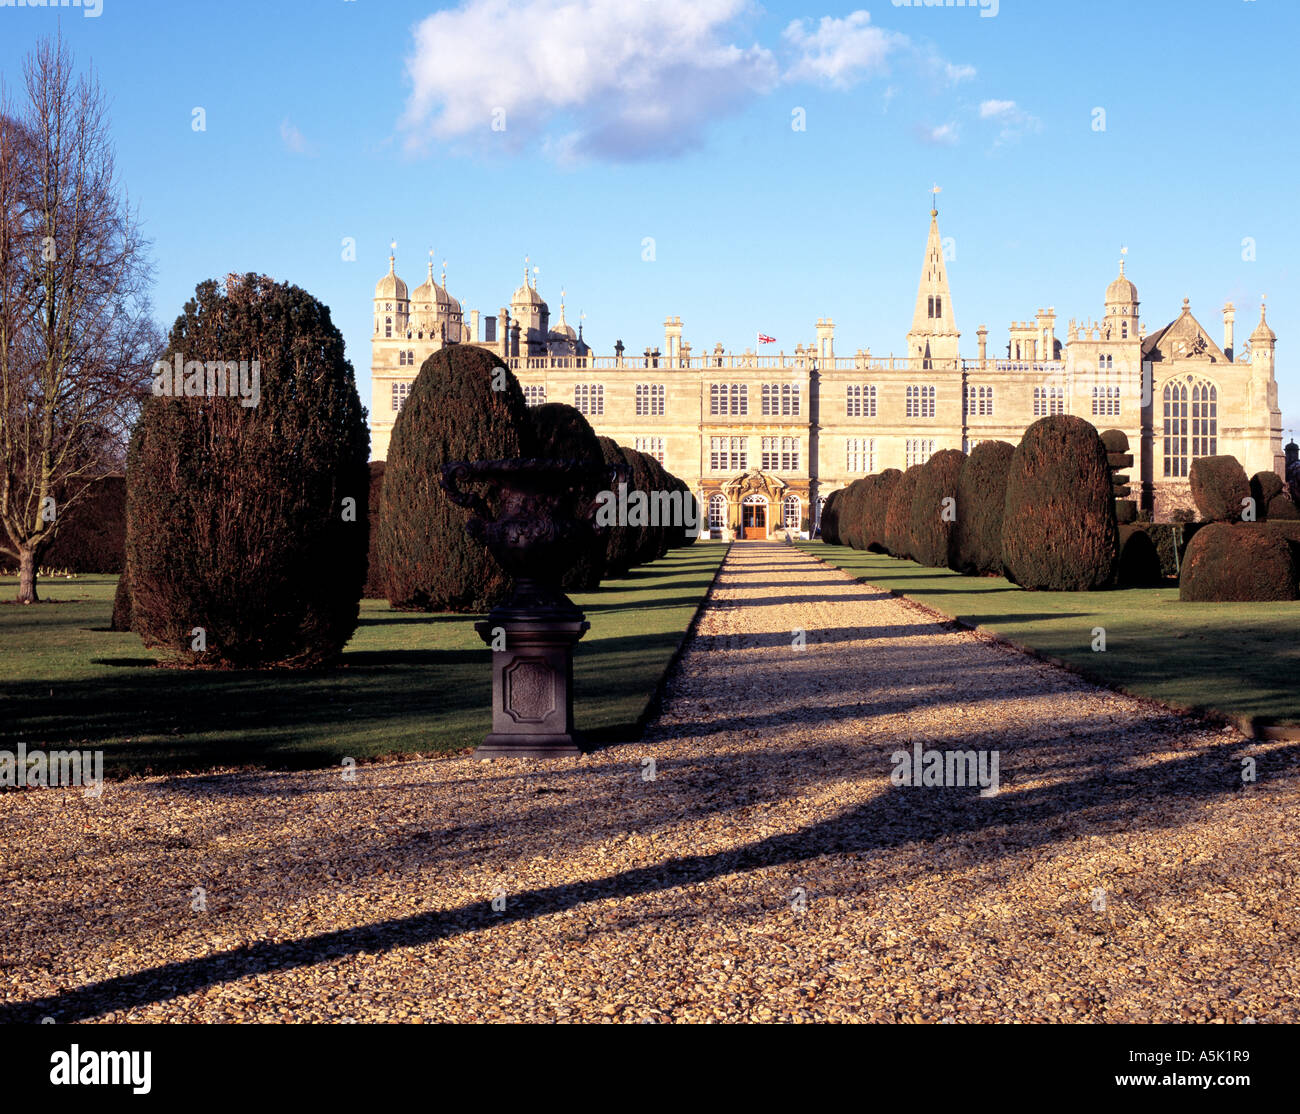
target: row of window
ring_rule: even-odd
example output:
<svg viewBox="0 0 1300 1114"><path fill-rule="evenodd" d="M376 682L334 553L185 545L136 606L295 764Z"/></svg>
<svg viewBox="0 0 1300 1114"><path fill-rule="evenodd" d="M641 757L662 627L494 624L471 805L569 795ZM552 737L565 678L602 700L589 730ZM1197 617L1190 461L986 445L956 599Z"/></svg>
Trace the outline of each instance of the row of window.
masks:
<svg viewBox="0 0 1300 1114"><path fill-rule="evenodd" d="M1217 391L1214 385L1197 382L1189 389L1187 384L1166 384L1163 394L1163 462L1165 477L1187 477L1191 460L1200 457L1217 455Z"/></svg>
<svg viewBox="0 0 1300 1114"><path fill-rule="evenodd" d="M797 472L800 468L800 442L798 438L790 437L761 437L760 468L765 471L774 471Z"/></svg>
<svg viewBox="0 0 1300 1114"><path fill-rule="evenodd" d="M784 527L793 530L800 530L802 515L802 503L798 496L791 494L783 498L781 506L781 520ZM720 493L714 493L708 500L708 524L711 530L722 530L726 524L727 497Z"/></svg>
<svg viewBox="0 0 1300 1114"><path fill-rule="evenodd" d="M661 464L665 463L664 437L636 437L634 445L635 450L654 457Z"/></svg>

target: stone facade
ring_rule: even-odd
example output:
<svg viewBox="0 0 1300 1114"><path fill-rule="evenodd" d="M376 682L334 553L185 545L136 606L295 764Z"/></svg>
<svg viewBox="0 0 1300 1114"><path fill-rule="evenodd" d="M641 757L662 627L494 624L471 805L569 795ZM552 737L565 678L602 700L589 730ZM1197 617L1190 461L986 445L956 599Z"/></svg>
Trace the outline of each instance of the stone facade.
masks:
<svg viewBox="0 0 1300 1114"><path fill-rule="evenodd" d="M555 400L578 406L600 434L651 453L695 491L716 534L728 529L765 533L813 521L824 497L862 475L925 461L933 452L998 439L1016 443L1032 421L1055 412L1080 415L1101 429L1123 429L1133 449L1135 497L1159 519L1188 504L1187 469L1197 455L1231 454L1248 472L1285 470L1274 363L1276 339L1262 311L1245 353L1234 352L1235 308L1224 307L1224 345L1215 344L1184 302L1180 316L1150 335L1140 320L1137 289L1123 272L1107 287L1101 320L1069 320L1063 340L1056 337L1056 312L1050 307L1010 326L1005 357L989 357L986 326L977 328L978 355L963 359L937 220L933 209L906 355L879 357L862 347L848 357L835 355L833 321L817 320L815 342L796 345L793 354L692 352L679 317L667 318L663 347L630 357L619 342L613 356L595 356L563 318L551 329L548 308L528 277L496 318L463 320L460 305L430 275L409 299L393 264L376 289L372 359L374 456L385 457L394 417L422 361L445 343L476 343L500 355L514 370L531 405Z"/></svg>

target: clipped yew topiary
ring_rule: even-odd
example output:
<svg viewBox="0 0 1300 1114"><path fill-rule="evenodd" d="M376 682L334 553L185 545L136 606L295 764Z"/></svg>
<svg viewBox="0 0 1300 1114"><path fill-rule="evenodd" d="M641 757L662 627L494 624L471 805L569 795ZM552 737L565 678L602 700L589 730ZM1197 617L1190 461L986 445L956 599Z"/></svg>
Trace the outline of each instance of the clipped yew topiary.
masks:
<svg viewBox="0 0 1300 1114"><path fill-rule="evenodd" d="M820 531L823 542L833 545L841 545L839 529L839 508L841 504L845 489L837 489L828 496L822 508L820 520Z"/></svg>
<svg viewBox="0 0 1300 1114"><path fill-rule="evenodd" d="M947 568L955 557L955 522L961 511L958 499L959 480L967 456L959 450L951 449L936 452L923 467L916 482L911 508L910 531L913 559L925 566Z"/></svg>
<svg viewBox="0 0 1300 1114"><path fill-rule="evenodd" d="M1122 587L1154 587L1162 584L1163 576L1161 558L1149 533L1135 525L1120 525L1119 530L1119 560L1117 568L1117 582Z"/></svg>
<svg viewBox="0 0 1300 1114"><path fill-rule="evenodd" d="M168 347L155 368L155 393L147 399L130 443L127 471L127 567L132 627L144 640L189 666L315 666L336 659L356 627L366 569L369 438L366 423L342 337L324 305L296 286L251 274L201 283L171 329Z"/></svg>
<svg viewBox="0 0 1300 1114"><path fill-rule="evenodd" d="M886 543L886 522L890 501L896 486L903 474L900 470L891 468L871 477L870 497L865 502L863 521L864 548L883 553L890 552Z"/></svg>
<svg viewBox="0 0 1300 1114"><path fill-rule="evenodd" d="M539 458L585 460L597 466L591 482L581 495L584 499L594 500L599 492L610 487L603 468L604 460L602 448L594 431L584 415L574 407L561 403L547 403L528 410L535 452ZM564 574L561 584L565 591L590 591L598 588L604 568L606 538L601 530L594 534L591 550L576 561Z"/></svg>
<svg viewBox="0 0 1300 1114"><path fill-rule="evenodd" d="M845 488L839 511L839 529L842 543L858 550L867 548L865 537L865 519L871 477L864 477L855 480Z"/></svg>
<svg viewBox="0 0 1300 1114"><path fill-rule="evenodd" d="M950 567L962 573L1000 575L1002 571L1002 522L1005 505L1006 481L1015 447L1006 441L983 441L973 448L962 467L958 485L954 551Z"/></svg>
<svg viewBox="0 0 1300 1114"><path fill-rule="evenodd" d="M621 523L610 527L604 533L605 550L603 578L613 578L625 575L635 562L636 553L640 538L638 530ZM625 485L628 495L633 489L631 465L621 446L610 437L600 436L598 440L606 466L612 473L615 468L623 469L622 479L617 482ZM619 489L617 484L613 489L617 494Z"/></svg>
<svg viewBox="0 0 1300 1114"><path fill-rule="evenodd" d="M1113 582L1118 558L1118 534L1105 448L1095 428L1080 417L1058 415L1040 419L1029 426L1014 453L1008 473L1002 532L1003 562L1012 579L1026 589L1073 590L1097 590Z"/></svg>
<svg viewBox="0 0 1300 1114"><path fill-rule="evenodd" d="M504 599L510 583L487 549L465 532L469 513L452 502L440 486L443 466L451 462L533 456L532 430L521 389L514 376L496 355L478 346L456 345L438 350L425 361L394 424L386 466L376 548L379 570L371 573L386 585L389 602L398 610L475 612L487 610Z"/></svg>
<svg viewBox="0 0 1300 1114"><path fill-rule="evenodd" d="M1208 522L1241 521L1245 501L1251 494L1250 483L1242 466L1232 455L1198 457L1190 464L1189 479L1191 493L1202 519Z"/></svg>
<svg viewBox="0 0 1300 1114"><path fill-rule="evenodd" d="M1300 569L1300 547L1280 529L1267 524L1253 523L1241 524L1213 523L1200 530L1189 544L1183 564L1179 597L1183 602L1222 602L1285 601L1297 599L1297 574Z"/></svg>
<svg viewBox="0 0 1300 1114"><path fill-rule="evenodd" d="M883 541L887 552L899 559L910 559L913 552L911 533L912 502L924 465L916 465L903 472L891 492L887 506Z"/></svg>

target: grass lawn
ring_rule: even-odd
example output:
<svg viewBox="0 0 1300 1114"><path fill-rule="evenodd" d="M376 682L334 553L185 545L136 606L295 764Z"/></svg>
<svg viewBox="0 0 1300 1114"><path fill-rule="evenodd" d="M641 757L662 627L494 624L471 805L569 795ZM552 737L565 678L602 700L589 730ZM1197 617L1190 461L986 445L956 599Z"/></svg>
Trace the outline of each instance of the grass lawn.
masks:
<svg viewBox="0 0 1300 1114"><path fill-rule="evenodd" d="M359 627L335 670L314 673L158 669L136 635L108 632L116 576L84 576L74 580L42 580L38 586L45 603L28 607L12 604L17 581L0 577L0 748L12 750L20 743L103 748L107 774L248 765L294 767L337 764L345 755L361 759L406 752L448 752L475 745L490 728L490 652L472 629L477 616L394 612L385 601L363 600ZM572 597L586 612L592 628L577 648L575 663L575 725L597 744L635 738L660 681L727 551L723 543L700 543L630 572L629 577Z"/></svg>
<svg viewBox="0 0 1300 1114"><path fill-rule="evenodd" d="M1001 578L965 576L881 555L813 541L797 543L802 550L838 566L867 583L898 592L962 623L991 631L1019 645L1060 660L1099 682L1182 709L1220 713L1240 723L1300 725L1300 603L1180 603L1177 588L1133 589L1089 593L1025 591ZM1105 652L1093 652L1093 628L1105 628Z"/></svg>

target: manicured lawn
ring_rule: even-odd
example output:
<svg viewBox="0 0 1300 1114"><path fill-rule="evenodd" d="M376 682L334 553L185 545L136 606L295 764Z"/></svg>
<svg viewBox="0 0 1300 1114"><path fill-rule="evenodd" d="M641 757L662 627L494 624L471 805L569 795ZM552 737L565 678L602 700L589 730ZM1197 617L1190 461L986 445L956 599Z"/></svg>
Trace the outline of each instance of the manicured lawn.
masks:
<svg viewBox="0 0 1300 1114"><path fill-rule="evenodd" d="M360 624L337 669L319 674L158 669L136 635L108 632L116 577L87 575L76 580L42 580L38 588L48 603L25 608L11 603L17 587L12 577L0 581L0 663L0 748L12 750L19 743L103 748L106 771L114 774L248 764L283 767L331 765L350 755L360 760L394 753L452 751L475 745L490 728L490 652L472 629L476 616L393 612L385 601L363 601ZM599 744L637 737L647 707L727 549L722 543L703 543L678 551L592 593L573 596L593 626L577 649L575 673L577 727Z"/></svg>
<svg viewBox="0 0 1300 1114"><path fill-rule="evenodd" d="M1023 591L1002 578L968 577L885 556L814 541L798 543L802 550L838 566L867 583L898 592L963 623L992 631L1018 644L1058 659L1103 683L1183 709L1218 712L1236 719L1300 725L1300 603L1179 603L1177 588L1134 589L1087 593ZM1106 651L1093 652L1093 629L1105 628Z"/></svg>

